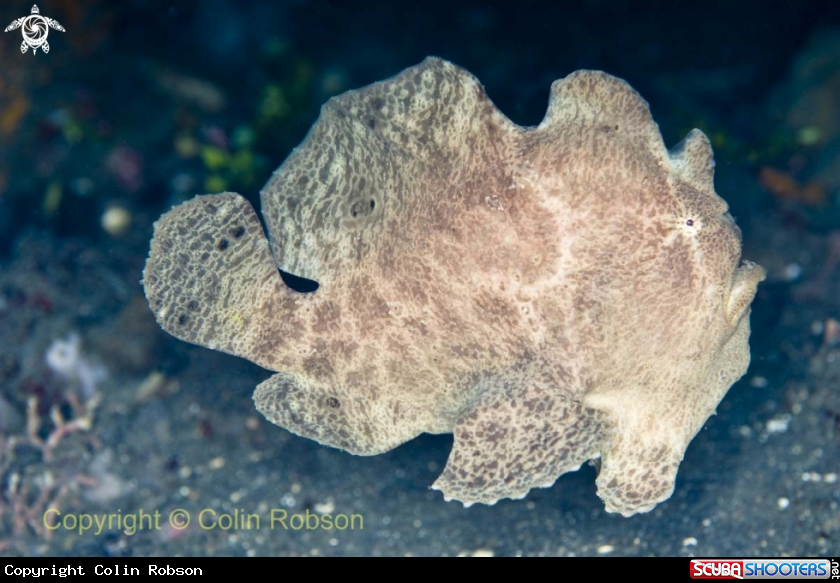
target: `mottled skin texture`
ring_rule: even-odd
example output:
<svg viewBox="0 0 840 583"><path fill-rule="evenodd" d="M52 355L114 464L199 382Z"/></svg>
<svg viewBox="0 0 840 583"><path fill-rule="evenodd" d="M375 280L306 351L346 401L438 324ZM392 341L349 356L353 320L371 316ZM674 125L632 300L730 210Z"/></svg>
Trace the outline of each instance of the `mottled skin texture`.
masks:
<svg viewBox="0 0 840 583"><path fill-rule="evenodd" d="M602 458L597 490L608 511L630 515L648 510L670 496L684 449L748 365L749 306L764 270L741 259L740 233L713 187L713 157L707 138L697 130L668 152L644 100L625 82L601 72L580 71L552 84L547 116L538 127L517 127L493 106L477 79L450 63L431 58L393 78L329 100L303 144L293 152L262 190L262 208L271 239L270 245L251 206L236 193L198 197L169 211L157 224L143 280L150 305L163 329L184 340L244 357L278 373L259 385L253 399L269 420L295 433L361 456L385 452L423 432L456 434L450 460L434 487L467 504L523 497L533 487L545 487L589 459ZM277 268L320 282L316 293L300 295L284 286Z"/></svg>

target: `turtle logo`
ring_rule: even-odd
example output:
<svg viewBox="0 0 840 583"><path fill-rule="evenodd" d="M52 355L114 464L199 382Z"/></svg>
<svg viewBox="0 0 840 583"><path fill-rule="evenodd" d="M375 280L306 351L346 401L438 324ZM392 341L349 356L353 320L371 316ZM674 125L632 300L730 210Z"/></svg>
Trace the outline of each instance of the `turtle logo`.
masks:
<svg viewBox="0 0 840 583"><path fill-rule="evenodd" d="M5 29L5 33L22 27L23 41L21 48L21 53L26 53L30 46L33 50L33 56L39 47L44 53L48 53L50 48L47 42L48 30L52 28L61 32L65 32L65 29L55 20L40 15L38 6L34 4L30 15L15 20Z"/></svg>

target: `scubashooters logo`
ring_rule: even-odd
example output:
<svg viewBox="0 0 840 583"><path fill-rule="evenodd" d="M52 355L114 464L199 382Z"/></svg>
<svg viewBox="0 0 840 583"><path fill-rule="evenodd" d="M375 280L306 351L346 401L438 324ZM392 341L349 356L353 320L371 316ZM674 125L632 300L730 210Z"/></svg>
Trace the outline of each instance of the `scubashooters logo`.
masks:
<svg viewBox="0 0 840 583"><path fill-rule="evenodd" d="M708 579L712 578L719 579L743 579L744 568L743 561L735 560L692 560L691 565L691 579Z"/></svg>
<svg viewBox="0 0 840 583"><path fill-rule="evenodd" d="M840 578L833 575L832 567L837 565L836 561L830 561L826 559L784 559L778 560L746 559L692 559L690 567L690 578L695 579L819 579Z"/></svg>
<svg viewBox="0 0 840 583"><path fill-rule="evenodd" d="M40 11L36 4L32 6L31 15L14 20L3 32L8 32L22 28L23 42L21 46L21 52L26 53L29 48L32 48L33 55L37 52L38 48L42 49L44 53L48 53L50 49L47 39L49 30L51 28L64 33L65 29L55 20L40 15Z"/></svg>

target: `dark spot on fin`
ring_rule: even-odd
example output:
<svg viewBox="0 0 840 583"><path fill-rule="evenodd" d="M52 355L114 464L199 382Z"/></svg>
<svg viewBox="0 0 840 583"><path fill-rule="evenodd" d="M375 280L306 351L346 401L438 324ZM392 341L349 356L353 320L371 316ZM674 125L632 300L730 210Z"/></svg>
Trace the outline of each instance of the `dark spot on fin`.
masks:
<svg viewBox="0 0 840 583"><path fill-rule="evenodd" d="M361 201L356 201L351 205L350 212L352 217L367 216L373 213L376 205L375 200L371 199L365 202Z"/></svg>
<svg viewBox="0 0 840 583"><path fill-rule="evenodd" d="M311 293L316 291L319 287L319 283L316 281L297 276L279 269L279 271L282 279L285 285L294 291L301 293Z"/></svg>

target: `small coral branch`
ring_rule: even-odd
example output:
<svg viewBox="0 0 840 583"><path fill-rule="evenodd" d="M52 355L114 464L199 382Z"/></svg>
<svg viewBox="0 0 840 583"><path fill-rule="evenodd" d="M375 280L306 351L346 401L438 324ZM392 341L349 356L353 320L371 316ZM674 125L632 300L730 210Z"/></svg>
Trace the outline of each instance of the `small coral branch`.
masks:
<svg viewBox="0 0 840 583"><path fill-rule="evenodd" d="M65 419L59 407L55 404L50 411L50 417L54 428L45 439L41 438L40 431L42 424L42 420L38 412L38 397L30 397L27 407L27 435L29 443L40 449L45 461L51 461L54 451L64 437L75 432L87 432L91 430L95 411L100 401L100 396L97 392L83 404L78 401L71 405L74 411L75 417L69 421Z"/></svg>
<svg viewBox="0 0 840 583"><path fill-rule="evenodd" d="M39 536L47 539L51 537L52 532L44 523L45 512L50 509L57 509L70 490L70 484L59 485L50 471L46 471L38 480L24 480L17 471L11 475L6 489L3 493L12 516L12 532L15 537L21 536L30 529ZM7 541L0 541L0 548L5 548L11 544Z"/></svg>
<svg viewBox="0 0 840 583"><path fill-rule="evenodd" d="M37 397L31 396L27 403L27 436L29 443L41 450L45 461L50 461L54 451L64 437L75 432L89 432L93 425L93 417L101 398L98 386L106 377L105 369L82 355L81 340L77 334L71 334L67 339L54 341L48 349L45 356L46 363L52 371L71 383L71 389L64 392L64 398L73 411L73 419L67 420L58 404L54 404L50 409L50 417L54 428L44 439L41 432L43 421L39 413L40 405Z"/></svg>
<svg viewBox="0 0 840 583"><path fill-rule="evenodd" d="M79 335L73 334L66 339L53 341L45 355L45 362L52 372L65 381L66 385L58 402L45 402L43 396L30 396L26 403L26 424L25 435L0 437L0 532L5 527L13 536L9 539L0 539L0 552L17 547L32 533L40 538L49 539L53 532L45 522L45 513L51 509L58 509L69 493L80 486L96 486L96 479L78 472L54 474L49 468L39 471L24 461L21 469L15 469L15 453L21 446L28 445L39 450L45 463L53 461L57 449L66 436L76 433L86 433L89 440L99 443L92 431L95 413L102 398L98 386L106 377L105 369L83 355Z"/></svg>

